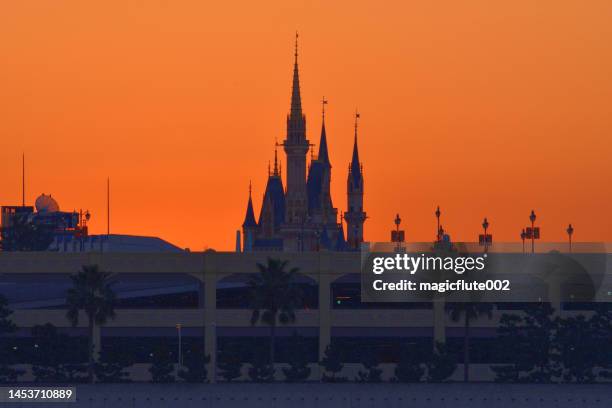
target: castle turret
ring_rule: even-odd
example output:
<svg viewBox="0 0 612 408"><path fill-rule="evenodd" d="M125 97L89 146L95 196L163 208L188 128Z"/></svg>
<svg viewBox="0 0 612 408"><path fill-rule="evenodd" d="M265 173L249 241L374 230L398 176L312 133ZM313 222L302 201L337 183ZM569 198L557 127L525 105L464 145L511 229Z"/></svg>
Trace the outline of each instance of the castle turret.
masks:
<svg viewBox="0 0 612 408"><path fill-rule="evenodd" d="M331 180L331 165L328 153L326 132L325 125L325 118L323 114L323 119L322 126L318 157L317 159L322 168L320 197L321 201L321 207L323 218L322 222L326 223L331 221L336 222L337 218L337 210L333 207L330 188Z"/></svg>
<svg viewBox="0 0 612 408"><path fill-rule="evenodd" d="M325 124L325 106L328 101L323 98L322 103L322 124L318 155L316 160L312 160L309 171L307 184L308 196L308 205L309 213L312 221L320 225L335 224L337 219L337 210L333 207L330 189L331 179L331 165L329 157Z"/></svg>
<svg viewBox="0 0 612 408"><path fill-rule="evenodd" d="M284 191L276 149L275 149L273 173L269 173L258 223L260 236L263 239L279 238L280 226L284 223L286 209Z"/></svg>
<svg viewBox="0 0 612 408"><path fill-rule="evenodd" d="M252 201L252 191L251 184L249 184L249 196L248 201L247 208L244 221L242 225L243 235L244 251L250 251L252 248L253 241L255 238L258 226L255 219Z"/></svg>
<svg viewBox="0 0 612 408"><path fill-rule="evenodd" d="M363 210L363 203L364 187L362 166L359 160L358 145L358 141L357 137L359 113L355 113L354 143L352 159L349 168L347 183L347 201L348 211L344 214L344 218L347 224L347 243L350 248L355 250L359 249L360 245L363 241L363 226L366 219L366 214Z"/></svg>

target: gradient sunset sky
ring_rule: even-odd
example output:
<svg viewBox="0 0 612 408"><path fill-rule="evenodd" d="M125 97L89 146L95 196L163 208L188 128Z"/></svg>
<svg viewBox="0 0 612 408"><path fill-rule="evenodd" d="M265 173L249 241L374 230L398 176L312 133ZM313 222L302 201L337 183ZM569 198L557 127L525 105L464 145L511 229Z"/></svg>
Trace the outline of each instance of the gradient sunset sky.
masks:
<svg viewBox="0 0 612 408"><path fill-rule="evenodd" d="M335 206L345 211L347 166L351 156L354 110L361 111L359 143L365 173L365 240L388 240L396 211L401 214L408 241L430 241L435 235L435 206L442 207L442 223L454 240L475 240L486 215L495 241L517 241L531 209L535 208L545 241L565 241L567 223L575 225L575 241L612 241L612 2L608 1L314 1L121 1L91 2L86 1L4 1L0 8L0 205L13 205L21 202L21 153L26 152L28 205L42 192L54 195L63 210L88 209L92 212L91 233L105 233L106 176L112 183L112 232L160 236L182 247L231 250L244 214L251 179L257 216L276 137L280 142L285 136L285 118L289 108L295 30L300 31L300 74L309 140L318 144L321 121L320 99L327 96L327 131L332 167L332 190Z"/></svg>

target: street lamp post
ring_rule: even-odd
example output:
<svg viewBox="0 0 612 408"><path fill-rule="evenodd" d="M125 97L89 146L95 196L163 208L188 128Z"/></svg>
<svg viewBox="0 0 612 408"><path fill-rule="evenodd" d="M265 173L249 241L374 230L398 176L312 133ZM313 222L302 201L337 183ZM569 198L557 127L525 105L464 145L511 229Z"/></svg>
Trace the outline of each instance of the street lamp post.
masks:
<svg viewBox="0 0 612 408"><path fill-rule="evenodd" d="M523 255L525 252L525 244L526 234L525 229L522 229L520 236L520 237L522 241L522 249Z"/></svg>
<svg viewBox="0 0 612 408"><path fill-rule="evenodd" d="M535 237L535 231L534 224L536 219L536 215L534 211L535 210L532 210L530 215L529 218L531 222L531 231L532 231L531 235L532 253L536 252L535 251L534 249Z"/></svg>
<svg viewBox="0 0 612 408"><path fill-rule="evenodd" d="M399 235L399 228L401 223L401 219L398 212L394 220L394 223L396 227L396 232L397 248L398 253L401 248L401 243Z"/></svg>
<svg viewBox="0 0 612 408"><path fill-rule="evenodd" d="M488 246L488 241L487 230L489 226L489 223L486 217L485 217L483 221L482 225L484 232L484 240L485 252L487 252Z"/></svg>
<svg viewBox="0 0 612 408"><path fill-rule="evenodd" d="M84 238L88 233L87 223L88 223L91 217L91 215L89 211L87 209L84 213L82 209L79 212L79 226L78 226L80 242L80 251L84 251Z"/></svg>
<svg viewBox="0 0 612 408"><path fill-rule="evenodd" d="M181 328L182 330L182 325L183 324L179 323L176 325L178 337L178 367L181 368L182 366L182 335Z"/></svg>
<svg viewBox="0 0 612 408"><path fill-rule="evenodd" d="M572 250L572 237L574 230L571 223L570 223L567 228L566 231L568 235L569 243L569 251L571 254Z"/></svg>
<svg viewBox="0 0 612 408"><path fill-rule="evenodd" d="M399 253L404 251L402 244L405 240L405 231L400 229L401 219L398 213L394 219L395 229L391 231L391 242L395 242L396 246L395 250Z"/></svg>
<svg viewBox="0 0 612 408"><path fill-rule="evenodd" d="M440 231L440 217L441 213L440 208L438 205L437 208L435 212L435 215L437 219L437 241L439 241L441 240Z"/></svg>

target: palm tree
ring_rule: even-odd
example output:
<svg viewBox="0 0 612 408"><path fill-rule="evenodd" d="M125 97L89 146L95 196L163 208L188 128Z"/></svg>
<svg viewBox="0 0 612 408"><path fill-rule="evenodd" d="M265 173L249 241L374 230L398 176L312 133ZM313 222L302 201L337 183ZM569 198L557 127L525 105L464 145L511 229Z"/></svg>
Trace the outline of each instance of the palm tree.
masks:
<svg viewBox="0 0 612 408"><path fill-rule="evenodd" d="M71 276L73 287L67 291L67 297L66 301L68 306L67 317L73 327L77 325L79 321L79 311L84 311L88 321L88 378L89 382L94 382L94 371L95 363L93 346L94 336L94 329L96 325L100 326L105 324L109 318L114 319L115 313L116 296L111 287L113 282L111 273L100 270L97 265L84 265L78 273Z"/></svg>
<svg viewBox="0 0 612 408"><path fill-rule="evenodd" d="M448 309L451 319L456 322L459 321L463 316L464 322L464 333L463 352L464 356L463 360L464 364L464 382L469 382L469 367L470 357L469 353L470 325L471 321L485 315L490 319L492 315L493 304L489 303L478 303L474 302L468 303L462 303L452 303L448 304Z"/></svg>
<svg viewBox="0 0 612 408"><path fill-rule="evenodd" d="M295 309L301 306L301 294L294 281L299 268L292 268L286 272L288 261L268 258L266 265L258 263L259 273L253 275L249 278L248 285L250 289L252 314L251 321L252 326L259 322L269 325L270 329L270 341L269 345L270 363L273 367L275 354L275 331L277 323L286 324L296 322Z"/></svg>
<svg viewBox="0 0 612 408"><path fill-rule="evenodd" d="M12 359L9 353L9 348L3 345L3 347L0 347L0 383L8 383L15 382L20 375L24 372L13 368L10 363ZM8 339L3 335L14 333L18 328L12 320L13 311L9 308L7 299L2 295L0 295L0 334L1 338Z"/></svg>

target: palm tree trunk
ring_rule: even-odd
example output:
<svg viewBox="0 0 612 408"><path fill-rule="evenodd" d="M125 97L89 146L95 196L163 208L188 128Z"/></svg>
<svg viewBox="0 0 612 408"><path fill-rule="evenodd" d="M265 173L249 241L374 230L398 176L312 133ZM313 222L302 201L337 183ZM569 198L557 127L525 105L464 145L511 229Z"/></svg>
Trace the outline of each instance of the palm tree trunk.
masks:
<svg viewBox="0 0 612 408"><path fill-rule="evenodd" d="M464 368L464 382L469 382L469 333L470 325L468 313L465 314L464 338L464 354L463 358Z"/></svg>
<svg viewBox="0 0 612 408"><path fill-rule="evenodd" d="M275 355L275 324L273 323L270 327L270 343L269 348L270 346L270 364L273 368L274 367Z"/></svg>
<svg viewBox="0 0 612 408"><path fill-rule="evenodd" d="M94 321L92 317L89 317L89 323L88 330L89 328L88 349L88 382L93 384L94 380L94 349L93 351L94 345Z"/></svg>

